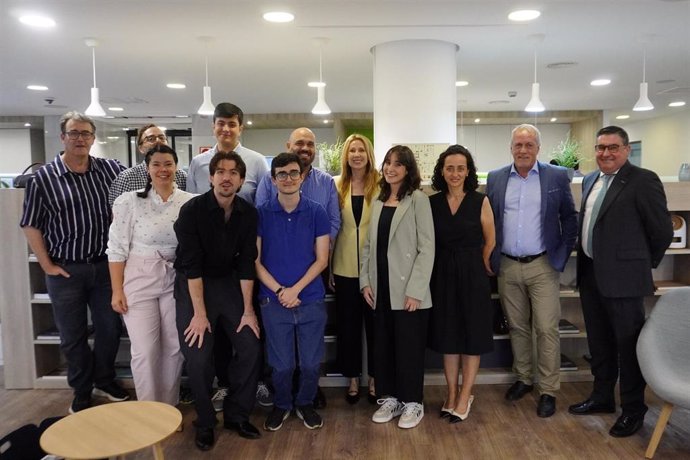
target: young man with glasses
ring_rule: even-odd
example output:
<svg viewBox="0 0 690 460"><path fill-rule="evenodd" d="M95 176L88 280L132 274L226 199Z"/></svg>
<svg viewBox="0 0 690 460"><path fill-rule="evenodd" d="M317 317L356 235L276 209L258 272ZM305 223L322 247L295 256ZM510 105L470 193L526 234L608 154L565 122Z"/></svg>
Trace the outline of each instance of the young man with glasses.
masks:
<svg viewBox="0 0 690 460"><path fill-rule="evenodd" d="M145 161L143 161L139 164L120 173L112 185L109 193L108 200L111 207L116 198L126 192L139 190L144 188L148 181L148 176ZM154 124L149 124L142 127L138 130L137 141L137 147L140 153L145 156L150 149L161 144L168 145L166 134L159 127ZM180 190L186 190L186 185L187 175L183 170L178 168L175 174L175 181Z"/></svg>
<svg viewBox="0 0 690 460"><path fill-rule="evenodd" d="M324 422L313 406L320 373L320 363L324 353L324 332L327 316L324 299L325 291L321 273L328 265L330 224L324 208L300 193L305 167L295 153L281 153L272 160L271 179L278 193L258 208L259 218L257 241L258 256L256 260L257 277L260 281L259 297L268 353L275 392L273 410L265 421L264 430L277 431L293 409L293 377L296 367L296 351L298 357L300 376L294 403L297 415L308 429L319 429Z"/></svg>
<svg viewBox="0 0 690 460"><path fill-rule="evenodd" d="M61 139L65 149L54 161L40 168L27 186L21 223L28 242L46 276L46 283L61 341L60 347L67 361L69 385L74 389L74 399L68 411L73 413L90 407L92 394L114 401L124 401L130 397L115 381L114 364L119 345L122 326L120 316L110 307L112 293L106 254L108 231L111 220L111 210L107 201L109 188L119 173L125 169L117 160L94 157L89 154L95 139L95 124L89 117L77 112L68 112L60 120ZM88 344L87 306L90 311L94 330L93 351Z"/></svg>
<svg viewBox="0 0 690 460"><path fill-rule="evenodd" d="M587 399L569 407L569 413L576 415L585 415L615 412L615 387L620 375L619 390L622 413L608 433L615 437L630 437L642 427L647 407L644 401L645 381L639 367L636 352L637 340L645 320L644 296L653 295L655 289L651 270L659 265L672 239L673 231L663 186L655 172L632 165L628 160L631 149L627 133L621 127L609 126L598 130L595 148L598 169L583 178L580 212L579 243L577 249L577 277L591 358L591 370L594 380L592 391Z"/></svg>

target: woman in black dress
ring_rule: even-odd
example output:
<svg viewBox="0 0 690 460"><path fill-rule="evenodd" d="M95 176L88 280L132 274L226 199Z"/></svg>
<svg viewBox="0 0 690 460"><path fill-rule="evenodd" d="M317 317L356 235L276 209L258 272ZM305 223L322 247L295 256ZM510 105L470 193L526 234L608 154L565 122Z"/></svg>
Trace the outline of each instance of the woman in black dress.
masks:
<svg viewBox="0 0 690 460"><path fill-rule="evenodd" d="M432 179L432 187L440 193L430 197L435 231L436 253L431 283L432 298L434 307L431 311L429 339L429 347L444 355L444 371L448 387L448 396L441 410L441 417L449 417L452 424L467 418L473 401L472 388L480 365L480 355L493 350L492 315L489 278L491 274L489 259L495 244L495 230L492 210L486 195L476 191L478 185L477 170L470 152L463 146L453 145L439 156ZM462 388L458 390L458 376L462 362Z"/></svg>

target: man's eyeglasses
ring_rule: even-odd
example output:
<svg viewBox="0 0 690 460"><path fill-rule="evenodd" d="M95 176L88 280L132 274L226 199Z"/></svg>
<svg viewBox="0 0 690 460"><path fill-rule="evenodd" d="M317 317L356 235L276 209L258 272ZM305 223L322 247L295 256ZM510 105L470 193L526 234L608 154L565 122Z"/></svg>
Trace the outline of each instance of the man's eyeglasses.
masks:
<svg viewBox="0 0 690 460"><path fill-rule="evenodd" d="M275 177L277 181L281 181L281 182L285 181L289 178L293 180L297 180L301 175L300 171L296 170L293 170L288 173L289 172L279 172L275 174Z"/></svg>
<svg viewBox="0 0 690 460"><path fill-rule="evenodd" d="M71 140L76 140L80 137L85 140L90 140L94 138L95 136L93 132L87 131L70 131L65 133L66 136Z"/></svg>
<svg viewBox="0 0 690 460"><path fill-rule="evenodd" d="M162 134L158 135L150 135L143 138L144 141L149 143L153 143L157 141L158 140L162 142L166 142L168 140L167 139L166 135Z"/></svg>
<svg viewBox="0 0 690 460"><path fill-rule="evenodd" d="M609 153L615 154L616 153L620 150L621 146L617 144L606 145L602 144L595 145L595 147L597 153L603 153L608 149Z"/></svg>

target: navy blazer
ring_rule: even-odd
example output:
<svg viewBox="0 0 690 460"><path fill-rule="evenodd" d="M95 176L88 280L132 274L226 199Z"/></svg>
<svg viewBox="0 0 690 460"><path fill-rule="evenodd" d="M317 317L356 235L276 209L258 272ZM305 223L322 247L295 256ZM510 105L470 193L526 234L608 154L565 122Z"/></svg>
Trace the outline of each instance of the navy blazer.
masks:
<svg viewBox="0 0 690 460"><path fill-rule="evenodd" d="M544 243L550 265L559 272L563 271L573 248L576 240L578 226L577 221L577 212L574 205L567 169L559 166L538 162L539 177L541 192L541 215ZM495 274L499 273L503 239L503 217L505 205L505 197L512 164L490 172L487 179L486 193L490 201L493 210L496 232L496 246L491 257L491 266Z"/></svg>
<svg viewBox="0 0 690 460"><path fill-rule="evenodd" d="M672 240L673 232L672 223L662 183L655 173L626 162L620 169L612 181L601 205L593 230L593 267L599 290L604 297L639 297L653 294L654 287L651 269L658 266ZM586 201L600 173L598 170L584 177L582 185L583 189L579 231L581 236ZM583 271L582 262L586 256L578 243L577 270L578 285Z"/></svg>

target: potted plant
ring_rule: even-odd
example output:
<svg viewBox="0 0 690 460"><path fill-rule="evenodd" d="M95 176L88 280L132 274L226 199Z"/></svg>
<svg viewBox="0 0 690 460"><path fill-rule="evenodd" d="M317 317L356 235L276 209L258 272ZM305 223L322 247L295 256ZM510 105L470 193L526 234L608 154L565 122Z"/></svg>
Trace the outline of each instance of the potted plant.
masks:
<svg viewBox="0 0 690 460"><path fill-rule="evenodd" d="M332 176L340 174L341 170L341 156L344 143L338 138L334 144L329 144L326 142L318 143L317 148L320 153L320 163L321 168Z"/></svg>
<svg viewBox="0 0 690 460"><path fill-rule="evenodd" d="M572 179L574 172L578 170L580 161L582 159L581 146L578 141L571 137L569 132L566 139L561 141L552 151L550 155L551 161L550 163L568 168L569 170L569 175Z"/></svg>

